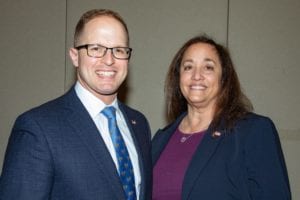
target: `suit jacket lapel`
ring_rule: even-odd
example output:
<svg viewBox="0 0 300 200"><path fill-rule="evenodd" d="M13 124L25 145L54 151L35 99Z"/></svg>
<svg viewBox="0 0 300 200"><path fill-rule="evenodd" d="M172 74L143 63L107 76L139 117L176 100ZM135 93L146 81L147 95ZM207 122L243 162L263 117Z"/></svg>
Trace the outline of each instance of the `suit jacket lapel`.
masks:
<svg viewBox="0 0 300 200"><path fill-rule="evenodd" d="M77 96L73 88L66 96L66 100L69 105L70 114L69 112L66 117L69 124L73 127L74 131L79 137L89 151L92 156L95 160L107 181L111 187L113 192L117 197L117 199L125 199L124 193L120 193L123 189L114 163L106 146L102 138L98 132L97 128L90 116Z"/></svg>
<svg viewBox="0 0 300 200"><path fill-rule="evenodd" d="M209 128L206 133L202 140L200 145L198 146L185 174L184 181L183 179L182 198L183 200L188 199L188 197L193 188L194 183L201 174L207 163L216 150L221 141L225 134L221 131L221 136L217 137L213 137L211 128ZM175 131L178 126L183 118L187 114L185 113L178 117L175 122L163 129L158 131L157 134L160 134L157 142L154 137L153 143L156 145L152 149L152 154L153 164L156 163L160 155L168 143L170 138ZM222 130L221 126L218 130Z"/></svg>
<svg viewBox="0 0 300 200"><path fill-rule="evenodd" d="M142 152L142 146L141 148L142 141L141 143L142 139L139 137L144 137L146 136L142 134L138 134L138 132L142 130L139 126L140 124L138 119L135 118L137 117L132 115L128 112L126 112L126 108L120 101L119 103L119 107L125 119L127 125L129 129L131 135L137 152L139 164L140 171L141 177L141 183L140 196L144 196L143 193L144 193L146 189L145 179L145 171L144 173L145 166L144 157L141 152Z"/></svg>
<svg viewBox="0 0 300 200"><path fill-rule="evenodd" d="M224 136L223 133L221 136L217 137L213 137L212 135L212 131L208 130L197 149L193 157L185 174L182 191L182 199L188 199L188 197L193 188L194 183L198 178L201 174L207 163L213 155L221 141Z"/></svg>

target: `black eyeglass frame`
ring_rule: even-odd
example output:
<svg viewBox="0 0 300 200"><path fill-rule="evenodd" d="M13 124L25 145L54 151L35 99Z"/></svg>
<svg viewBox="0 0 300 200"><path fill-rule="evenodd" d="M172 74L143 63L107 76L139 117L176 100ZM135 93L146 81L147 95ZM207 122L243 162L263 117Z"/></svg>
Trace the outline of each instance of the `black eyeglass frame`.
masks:
<svg viewBox="0 0 300 200"><path fill-rule="evenodd" d="M105 56L107 52L107 50L111 50L113 57L117 59L124 60L129 60L131 56L132 50L132 48L128 47L111 47L111 48L98 44L83 44L85 45L80 45L76 47L73 47L78 50L85 48L83 49L86 49L87 53L88 56L90 57L97 58L101 58ZM105 48L105 50L103 56L91 56L89 53L88 47L93 45L97 45L97 46ZM119 49L117 48L122 48L126 49L127 52L128 50L128 58L122 58L116 57L114 53L114 49Z"/></svg>

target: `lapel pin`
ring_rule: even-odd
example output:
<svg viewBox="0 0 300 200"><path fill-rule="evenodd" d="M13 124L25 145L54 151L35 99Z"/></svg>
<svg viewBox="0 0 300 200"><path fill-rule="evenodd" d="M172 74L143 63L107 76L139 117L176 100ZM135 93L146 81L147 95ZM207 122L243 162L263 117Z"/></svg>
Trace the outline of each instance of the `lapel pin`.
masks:
<svg viewBox="0 0 300 200"><path fill-rule="evenodd" d="M221 133L217 131L216 130L213 134L213 138L214 136L216 138L221 136Z"/></svg>
<svg viewBox="0 0 300 200"><path fill-rule="evenodd" d="M131 123L135 125L136 123L136 121L135 120L131 120Z"/></svg>

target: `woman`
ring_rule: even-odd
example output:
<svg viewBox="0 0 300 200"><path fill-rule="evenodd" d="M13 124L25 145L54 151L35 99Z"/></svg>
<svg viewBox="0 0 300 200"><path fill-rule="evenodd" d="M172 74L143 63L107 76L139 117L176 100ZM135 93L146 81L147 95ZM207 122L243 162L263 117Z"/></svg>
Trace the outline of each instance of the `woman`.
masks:
<svg viewBox="0 0 300 200"><path fill-rule="evenodd" d="M168 118L172 123L163 129L158 131L153 139L152 154L154 166L153 200L200 200L285 200L291 198L286 168L277 132L273 123L269 118L252 113L252 105L246 96L242 93L237 75L228 51L224 47L205 36L198 36L187 41L176 54L170 66L167 76L165 89L167 106Z"/></svg>

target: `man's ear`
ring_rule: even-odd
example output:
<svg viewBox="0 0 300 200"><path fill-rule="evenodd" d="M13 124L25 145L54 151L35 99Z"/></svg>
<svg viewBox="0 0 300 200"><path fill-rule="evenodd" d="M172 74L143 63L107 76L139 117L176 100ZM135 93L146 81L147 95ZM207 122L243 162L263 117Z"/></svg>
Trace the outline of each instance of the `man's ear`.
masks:
<svg viewBox="0 0 300 200"><path fill-rule="evenodd" d="M79 57L78 54L79 53L77 49L73 48L70 48L69 51L69 55L74 67L78 67L79 64L78 63L79 58L77 57Z"/></svg>

